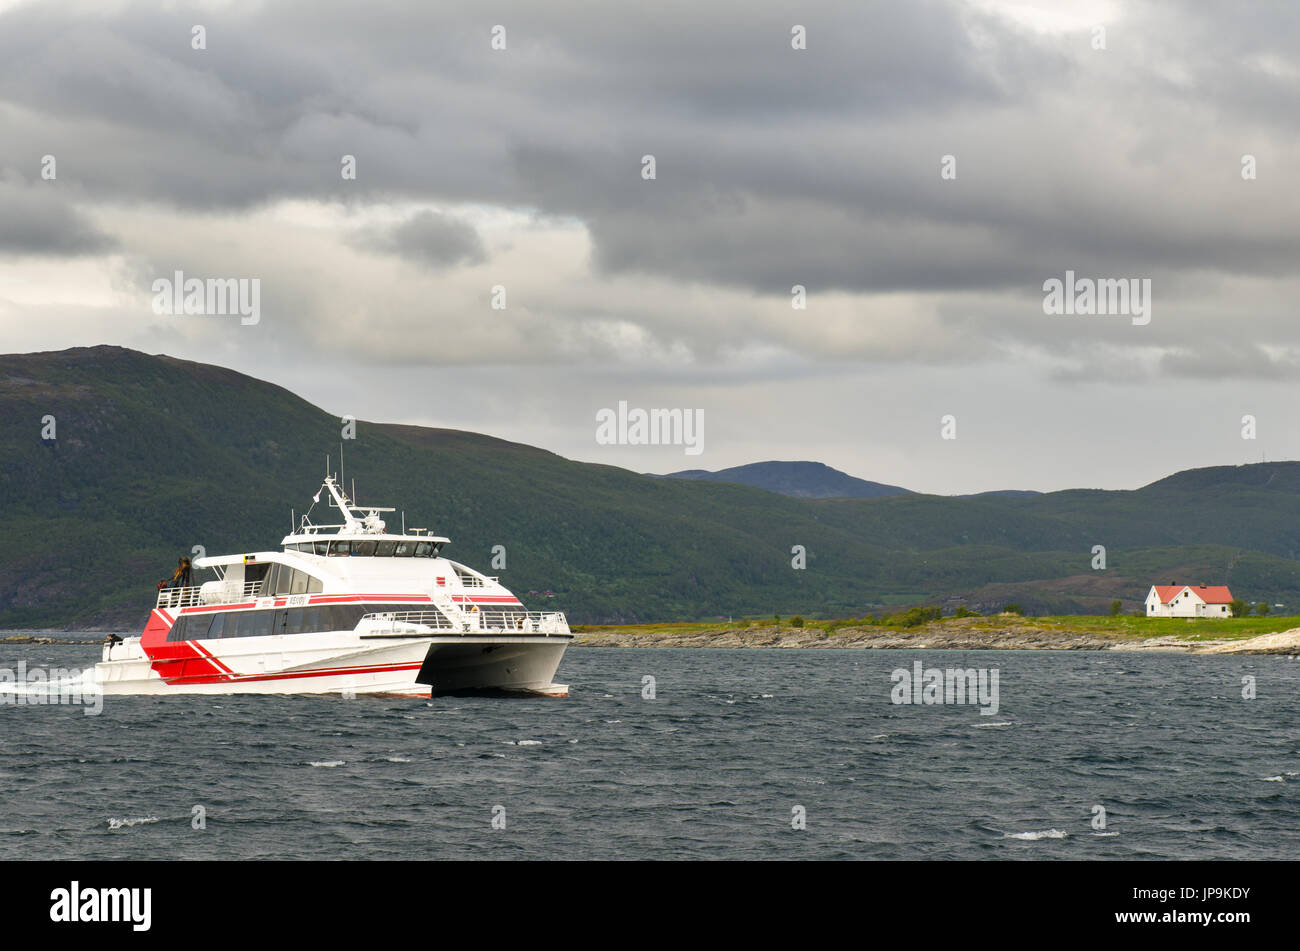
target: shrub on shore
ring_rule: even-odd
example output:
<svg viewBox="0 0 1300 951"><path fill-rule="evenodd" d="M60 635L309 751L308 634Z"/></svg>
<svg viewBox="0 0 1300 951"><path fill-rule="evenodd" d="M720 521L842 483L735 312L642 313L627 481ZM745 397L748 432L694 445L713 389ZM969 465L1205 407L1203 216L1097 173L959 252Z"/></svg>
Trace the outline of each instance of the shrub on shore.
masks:
<svg viewBox="0 0 1300 951"><path fill-rule="evenodd" d="M908 628L918 626L932 620L939 620L943 614L939 607L913 607L904 612L893 614L884 618L883 624L887 626Z"/></svg>

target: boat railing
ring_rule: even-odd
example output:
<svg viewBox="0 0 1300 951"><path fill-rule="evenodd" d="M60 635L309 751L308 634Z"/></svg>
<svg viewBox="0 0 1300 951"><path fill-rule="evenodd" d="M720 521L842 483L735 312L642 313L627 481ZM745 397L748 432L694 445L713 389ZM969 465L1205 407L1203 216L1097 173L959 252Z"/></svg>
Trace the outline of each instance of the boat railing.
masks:
<svg viewBox="0 0 1300 951"><path fill-rule="evenodd" d="M444 631L460 634L498 633L511 634L569 634L566 616L561 612L532 612L517 610L491 608L486 610L457 611L458 617L439 610L411 612L378 612L362 616L357 629L369 634L382 633L420 634L425 632Z"/></svg>
<svg viewBox="0 0 1300 951"><path fill-rule="evenodd" d="M462 587L469 588L480 588L485 587L489 584L495 584L499 583L499 576L481 576L466 574L457 572Z"/></svg>
<svg viewBox="0 0 1300 951"><path fill-rule="evenodd" d="M208 604L233 603L257 597L263 582L259 580L238 585L234 583L212 583L205 595L203 590L205 586L191 586L159 589L156 608L174 609Z"/></svg>

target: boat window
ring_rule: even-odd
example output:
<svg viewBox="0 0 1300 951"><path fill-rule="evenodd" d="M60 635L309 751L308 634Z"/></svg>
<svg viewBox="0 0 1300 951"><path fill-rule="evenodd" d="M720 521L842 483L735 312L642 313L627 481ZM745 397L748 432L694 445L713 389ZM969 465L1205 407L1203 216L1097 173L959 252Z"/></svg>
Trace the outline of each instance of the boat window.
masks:
<svg viewBox="0 0 1300 951"><path fill-rule="evenodd" d="M398 557L408 557L412 556L414 548L413 544L409 542L397 542L395 548L394 555Z"/></svg>
<svg viewBox="0 0 1300 951"><path fill-rule="evenodd" d="M330 607L327 630L353 630L363 615L378 609L371 605L367 606L359 605L338 605Z"/></svg>
<svg viewBox="0 0 1300 951"><path fill-rule="evenodd" d="M336 541L330 543L330 549L329 554L335 556L345 556L351 554L351 541Z"/></svg>
<svg viewBox="0 0 1300 951"><path fill-rule="evenodd" d="M361 541L354 544L354 554L361 556L371 556L375 554L376 543L373 541Z"/></svg>
<svg viewBox="0 0 1300 951"><path fill-rule="evenodd" d="M245 584L258 582L262 582L265 578L270 565L269 563L245 563L243 567L244 579ZM265 590L264 584L260 590Z"/></svg>
<svg viewBox="0 0 1300 951"><path fill-rule="evenodd" d="M326 555L328 548L328 541L315 541L313 544L315 555Z"/></svg>
<svg viewBox="0 0 1300 951"><path fill-rule="evenodd" d="M408 604L348 604L323 606L318 605L286 609L271 609L217 612L209 615L184 615L178 619L166 637L169 642L210 638L225 638L353 630L363 615L376 612L401 612L411 609Z"/></svg>
<svg viewBox="0 0 1300 951"><path fill-rule="evenodd" d="M222 617L218 615L197 614L181 616L176 620L168 634L167 638L169 642L204 639L219 636L219 623ZM211 633L209 627L214 621L218 623L218 634Z"/></svg>
<svg viewBox="0 0 1300 951"><path fill-rule="evenodd" d="M396 543L393 541L378 541L375 555L382 557L389 557L393 555Z"/></svg>
<svg viewBox="0 0 1300 951"><path fill-rule="evenodd" d="M263 596L270 596L275 594L280 567L279 563L272 563L266 573L260 593Z"/></svg>
<svg viewBox="0 0 1300 951"><path fill-rule="evenodd" d="M304 572L296 569L292 571L290 592L288 593L295 595L306 593L309 576Z"/></svg>
<svg viewBox="0 0 1300 951"><path fill-rule="evenodd" d="M308 581L306 593L310 594L315 593L321 593L323 589L321 580L313 575L308 575Z"/></svg>
<svg viewBox="0 0 1300 951"><path fill-rule="evenodd" d="M273 632L273 615L278 612L268 611L254 611L246 613L241 619L240 636L270 636Z"/></svg>
<svg viewBox="0 0 1300 951"><path fill-rule="evenodd" d="M431 553L431 544L427 542L417 542L415 549L415 557L428 557Z"/></svg>

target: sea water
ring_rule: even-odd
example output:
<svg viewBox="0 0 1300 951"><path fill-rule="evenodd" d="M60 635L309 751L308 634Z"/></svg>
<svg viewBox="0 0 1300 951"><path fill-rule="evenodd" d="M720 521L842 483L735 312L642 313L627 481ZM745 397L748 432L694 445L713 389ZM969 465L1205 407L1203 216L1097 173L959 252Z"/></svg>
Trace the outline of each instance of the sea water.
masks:
<svg viewBox="0 0 1300 951"><path fill-rule="evenodd" d="M572 685L569 699L436 698L431 700L289 696L106 697L97 716L74 704L0 703L0 859L354 858L1105 859L1285 859L1300 856L1300 662L1277 656L1199 656L1130 652L622 649L573 647L556 678ZM997 671L998 703L993 716L973 702L898 703L896 673L918 662L926 669ZM2 645L0 667L90 667L99 657L98 646Z"/></svg>

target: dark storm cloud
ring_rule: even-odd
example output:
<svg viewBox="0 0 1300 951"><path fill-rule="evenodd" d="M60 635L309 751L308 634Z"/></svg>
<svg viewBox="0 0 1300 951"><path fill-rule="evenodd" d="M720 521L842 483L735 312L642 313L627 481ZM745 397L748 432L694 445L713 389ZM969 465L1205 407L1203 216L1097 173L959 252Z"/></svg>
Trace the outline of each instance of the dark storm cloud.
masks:
<svg viewBox="0 0 1300 951"><path fill-rule="evenodd" d="M790 50L792 17L738 3L622 9L617 17L594 16L586 4L500 6L488 17L474 6L371 4L363 19L350 4L278 4L253 13L200 11L162 13L146 5L70 18L53 5L28 5L6 12L0 32L0 99L68 121L82 120L76 147L95 154L82 180L101 190L200 206L248 204L284 197L339 198L378 193L422 199L544 202L515 169L513 156L531 144L594 151L620 141L636 152L678 139L696 142L703 187L726 187L734 177L744 184L746 164L810 148L833 155L836 136L853 121L1008 104L1023 93L1031 77L1059 79L1063 60L995 33L992 23L934 1L901 5L823 4L799 9L813 51ZM829 126L811 140L790 139L788 124L826 116ZM731 139L757 130L763 141L737 167ZM362 174L345 188L338 177L342 154L358 154ZM488 48L489 28L497 21L508 27L509 50L496 54ZM190 49L190 28L197 20L207 28L207 50ZM599 211L589 201L542 211ZM989 42L976 44L968 29L977 20ZM572 187L581 190L587 169L570 169ZM0 159L18 162L20 152L5 148Z"/></svg>
<svg viewBox="0 0 1300 951"><path fill-rule="evenodd" d="M351 239L354 246L372 251L397 255L417 263L439 268L461 263L476 264L486 260L486 253L478 233L472 225L445 214L425 210L418 212L400 224L383 229L369 228L358 231Z"/></svg>
<svg viewBox="0 0 1300 951"><path fill-rule="evenodd" d="M1284 1L1251 7L1258 15L1229 17L1211 8L1153 2L1125 4L1102 53L1090 49L1088 31L1043 35L957 2L817 3L773 10L746 3L626 5L613 12L582 3L414 4L380 0L364 9L342 2L277 3L260 7L159 11L146 3L69 14L55 4L26 4L0 14L0 106L9 134L0 138L0 167L30 169L41 151L54 152L84 200L157 202L187 209L238 210L288 197L347 202L472 202L576 218L590 230L593 265L606 275L646 275L778 296L799 282L816 292L1009 292L1032 304L1045 279L1063 274L1157 276L1163 295L1203 272L1274 277L1292 273L1300 246L1296 198L1281 169L1295 148L1297 12ZM391 231L353 234L364 246L441 266L484 260L478 236L430 212ZM1244 152L1259 153L1261 180L1243 185L1237 163ZM1017 320L988 314L985 337L1019 330ZM499 22L507 29L508 51L489 49L490 29ZM957 155L958 180L940 181L940 157ZM640 179L640 160L648 152L659 162L655 182ZM807 27L808 50L789 48L794 23ZM192 24L207 27L207 50L191 49ZM356 181L339 176L343 155L357 156Z"/></svg>
<svg viewBox="0 0 1300 951"><path fill-rule="evenodd" d="M54 182L42 182L29 185L0 181L0 253L65 257L102 253L116 247L117 243L112 237L102 232L84 215L61 197Z"/></svg>

